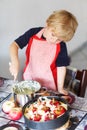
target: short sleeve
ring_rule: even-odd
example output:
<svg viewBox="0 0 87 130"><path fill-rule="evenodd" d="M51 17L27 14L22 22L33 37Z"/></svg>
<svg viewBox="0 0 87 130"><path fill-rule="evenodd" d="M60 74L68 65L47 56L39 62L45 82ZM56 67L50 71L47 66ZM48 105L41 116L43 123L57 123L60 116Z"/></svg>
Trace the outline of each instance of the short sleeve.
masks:
<svg viewBox="0 0 87 130"><path fill-rule="evenodd" d="M66 44L63 42L61 42L60 45L60 52L56 60L56 66L59 67L64 66L68 66L70 63L70 57L68 56Z"/></svg>
<svg viewBox="0 0 87 130"><path fill-rule="evenodd" d="M22 35L16 39L15 40L15 41L21 49L27 45L31 37L37 33L42 29L42 27L39 27L35 28L31 28L31 29L27 31Z"/></svg>

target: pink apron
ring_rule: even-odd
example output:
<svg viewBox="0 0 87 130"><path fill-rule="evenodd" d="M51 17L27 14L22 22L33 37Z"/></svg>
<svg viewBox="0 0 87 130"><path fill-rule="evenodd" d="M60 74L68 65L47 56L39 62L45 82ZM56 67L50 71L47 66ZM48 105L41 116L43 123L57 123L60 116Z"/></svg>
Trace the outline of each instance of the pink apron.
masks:
<svg viewBox="0 0 87 130"><path fill-rule="evenodd" d="M41 38L42 34L44 29L42 29L42 30L31 38L28 45L26 52L27 59L26 62L26 66L24 70L24 75L23 73L24 80L34 80L38 81L41 85L42 86L47 87L49 89L53 90L57 90L57 86L56 88L57 82L57 69L55 64L56 56L57 58L59 51L60 53L60 46L59 42L58 44L48 44L46 40L42 39Z"/></svg>

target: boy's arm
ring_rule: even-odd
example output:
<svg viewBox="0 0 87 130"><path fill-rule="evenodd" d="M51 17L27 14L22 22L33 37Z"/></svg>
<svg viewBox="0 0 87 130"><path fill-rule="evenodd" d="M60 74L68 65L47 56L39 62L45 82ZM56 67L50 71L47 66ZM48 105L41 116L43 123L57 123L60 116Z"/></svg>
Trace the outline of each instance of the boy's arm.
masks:
<svg viewBox="0 0 87 130"><path fill-rule="evenodd" d="M9 52L10 50L10 57L11 61L9 65L9 69L12 76L13 75L14 76L14 80L18 79L17 78L17 77L19 70L19 62L18 53L19 47L15 41L10 45Z"/></svg>
<svg viewBox="0 0 87 130"><path fill-rule="evenodd" d="M57 81L58 92L63 94L68 95L68 93L64 88L64 84L66 73L66 67L64 66L60 67L57 67L57 78L58 76Z"/></svg>

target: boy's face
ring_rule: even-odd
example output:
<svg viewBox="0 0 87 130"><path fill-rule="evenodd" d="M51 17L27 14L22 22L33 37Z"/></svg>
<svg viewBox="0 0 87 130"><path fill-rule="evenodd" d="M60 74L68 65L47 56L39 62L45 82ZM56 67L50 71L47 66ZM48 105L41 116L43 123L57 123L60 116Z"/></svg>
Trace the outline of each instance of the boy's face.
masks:
<svg viewBox="0 0 87 130"><path fill-rule="evenodd" d="M53 28L50 28L46 27L45 30L46 34L45 32L46 35L45 36L47 42L50 43L56 44L57 43L62 41L56 36L55 35L52 29Z"/></svg>

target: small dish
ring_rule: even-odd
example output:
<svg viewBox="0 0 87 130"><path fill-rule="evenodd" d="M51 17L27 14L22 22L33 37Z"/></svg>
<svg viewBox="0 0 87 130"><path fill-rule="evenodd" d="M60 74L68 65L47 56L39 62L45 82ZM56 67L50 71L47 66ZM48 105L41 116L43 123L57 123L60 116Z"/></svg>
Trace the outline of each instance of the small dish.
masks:
<svg viewBox="0 0 87 130"><path fill-rule="evenodd" d="M0 130L23 130L23 129L20 125L16 124L7 124L2 126L1 125Z"/></svg>

